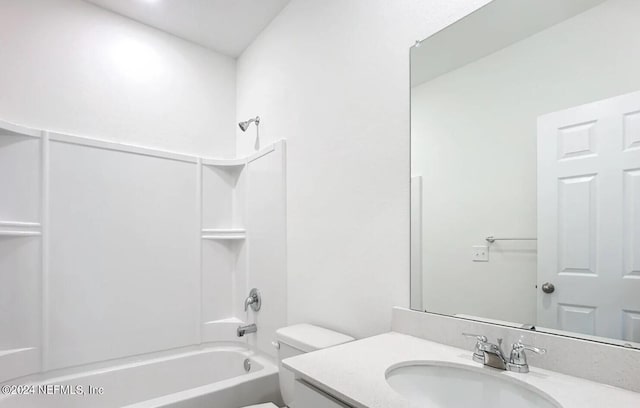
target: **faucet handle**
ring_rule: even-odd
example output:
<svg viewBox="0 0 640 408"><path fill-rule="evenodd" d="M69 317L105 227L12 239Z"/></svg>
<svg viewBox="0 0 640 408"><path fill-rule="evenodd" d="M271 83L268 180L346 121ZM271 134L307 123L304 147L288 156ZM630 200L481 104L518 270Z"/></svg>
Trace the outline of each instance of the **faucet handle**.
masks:
<svg viewBox="0 0 640 408"><path fill-rule="evenodd" d="M246 312L250 305L252 310L256 312L260 310L262 301L260 292L257 288L253 288L250 292L248 297L245 299L244 306L244 311Z"/></svg>
<svg viewBox="0 0 640 408"><path fill-rule="evenodd" d="M522 343L522 338L518 342L513 344L512 347L509 363L507 364L507 368L511 371L513 371L521 373L525 373L529 372L529 367L525 350L531 351L537 354L541 355L546 354L547 350L543 348L536 347Z"/></svg>
<svg viewBox="0 0 640 408"><path fill-rule="evenodd" d="M463 336L470 338L475 338L476 342L473 354L473 360L480 363L484 364L484 345L488 342L488 338L483 335L474 334L470 333L462 333Z"/></svg>
<svg viewBox="0 0 640 408"><path fill-rule="evenodd" d="M520 342L514 345L525 350L531 351L536 353L542 355L546 354L547 350L544 348L540 348L525 344L524 344Z"/></svg>

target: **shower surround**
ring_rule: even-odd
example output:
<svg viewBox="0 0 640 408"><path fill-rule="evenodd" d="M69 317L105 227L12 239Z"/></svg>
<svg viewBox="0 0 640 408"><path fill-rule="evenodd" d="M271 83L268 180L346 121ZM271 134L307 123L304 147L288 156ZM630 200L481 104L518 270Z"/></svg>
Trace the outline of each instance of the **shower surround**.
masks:
<svg viewBox="0 0 640 408"><path fill-rule="evenodd" d="M270 345L275 329L286 324L286 274L285 141L279 141L247 157L235 159L211 159L45 131L0 122L0 189L5 194L0 203L0 293L5 301L0 313L5 328L0 335L0 383L29 375L52 379L71 367L87 367L134 356L139 358L214 342L235 342L242 347L274 354ZM242 302L251 287L259 287L266 306L259 312L244 313ZM237 343L236 326L247 323L258 323L258 332Z"/></svg>

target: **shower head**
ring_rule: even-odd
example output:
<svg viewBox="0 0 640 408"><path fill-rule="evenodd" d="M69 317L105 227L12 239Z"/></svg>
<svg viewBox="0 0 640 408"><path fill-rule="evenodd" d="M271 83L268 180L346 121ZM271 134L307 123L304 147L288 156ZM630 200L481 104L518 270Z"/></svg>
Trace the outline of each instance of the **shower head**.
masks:
<svg viewBox="0 0 640 408"><path fill-rule="evenodd" d="M261 117L257 116L254 118L250 119L246 121L241 122L238 124L241 130L244 132L246 131L252 122L256 122L256 126L258 126L260 122L260 118Z"/></svg>

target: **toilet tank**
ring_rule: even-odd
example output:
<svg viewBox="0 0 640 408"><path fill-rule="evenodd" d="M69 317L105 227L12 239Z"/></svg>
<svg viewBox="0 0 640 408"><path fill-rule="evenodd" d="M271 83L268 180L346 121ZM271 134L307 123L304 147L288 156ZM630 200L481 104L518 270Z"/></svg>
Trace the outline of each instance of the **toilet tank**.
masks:
<svg viewBox="0 0 640 408"><path fill-rule="evenodd" d="M291 406L293 399L293 392L295 381L294 374L282 366L282 360L287 358L353 341L353 337L327 329L321 327L308 324L299 324L282 328L276 331L276 336L278 349L279 367L279 375L280 389L282 394L283 400L287 406Z"/></svg>

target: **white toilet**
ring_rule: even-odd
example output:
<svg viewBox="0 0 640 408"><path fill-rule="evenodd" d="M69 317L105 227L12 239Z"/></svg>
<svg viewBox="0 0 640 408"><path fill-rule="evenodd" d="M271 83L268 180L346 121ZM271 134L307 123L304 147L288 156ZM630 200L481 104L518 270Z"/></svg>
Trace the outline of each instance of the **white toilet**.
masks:
<svg viewBox="0 0 640 408"><path fill-rule="evenodd" d="M276 332L276 337L277 341L274 345L278 348L279 370L279 379L281 394L286 406L288 406L292 403L295 377L293 373L282 367L281 363L283 359L349 342L355 339L351 337L331 330L308 324L299 324L278 329ZM244 408L278 408L275 404L271 403L254 405Z"/></svg>

